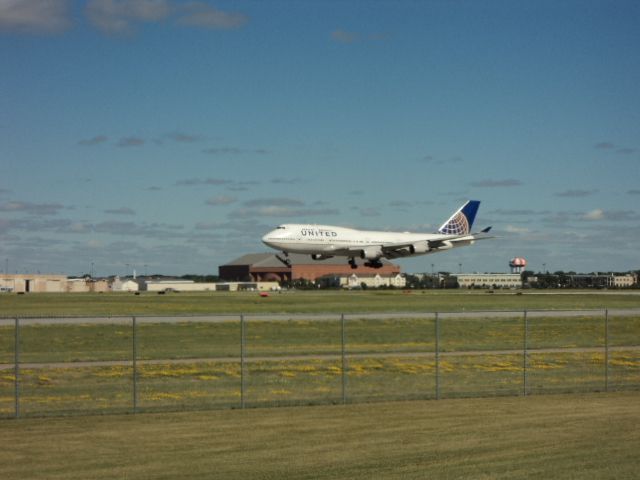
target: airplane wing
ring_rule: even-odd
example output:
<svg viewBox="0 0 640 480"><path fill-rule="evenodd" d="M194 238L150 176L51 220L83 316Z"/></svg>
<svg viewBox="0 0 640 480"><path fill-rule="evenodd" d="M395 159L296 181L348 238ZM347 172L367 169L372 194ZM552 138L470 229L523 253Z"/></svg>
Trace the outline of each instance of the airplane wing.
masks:
<svg viewBox="0 0 640 480"><path fill-rule="evenodd" d="M480 240L496 238L488 234L492 227L487 227L480 232L462 235L448 235L433 239L427 239L420 241L406 242L380 245L380 248L386 258L391 259L399 258L407 256L452 248L457 243L471 243Z"/></svg>

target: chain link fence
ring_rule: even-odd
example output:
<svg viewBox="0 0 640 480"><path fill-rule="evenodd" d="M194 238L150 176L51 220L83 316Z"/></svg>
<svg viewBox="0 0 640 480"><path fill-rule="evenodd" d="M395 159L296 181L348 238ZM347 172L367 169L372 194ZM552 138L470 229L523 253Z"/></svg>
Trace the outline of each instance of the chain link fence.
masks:
<svg viewBox="0 0 640 480"><path fill-rule="evenodd" d="M286 315L257 315L189 317L22 318L0 319L0 417L122 413L318 404L334 404L413 399L435 399L624 390L640 388L640 313L632 311L592 311L457 312L412 314Z"/></svg>

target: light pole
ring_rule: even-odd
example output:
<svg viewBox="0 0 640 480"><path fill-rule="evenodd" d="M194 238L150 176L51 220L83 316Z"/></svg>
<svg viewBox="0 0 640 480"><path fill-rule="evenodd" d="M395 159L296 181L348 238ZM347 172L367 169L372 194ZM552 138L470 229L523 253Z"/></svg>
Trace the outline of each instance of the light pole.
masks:
<svg viewBox="0 0 640 480"><path fill-rule="evenodd" d="M434 289L435 289L435 280L434 263L431 263L431 288Z"/></svg>

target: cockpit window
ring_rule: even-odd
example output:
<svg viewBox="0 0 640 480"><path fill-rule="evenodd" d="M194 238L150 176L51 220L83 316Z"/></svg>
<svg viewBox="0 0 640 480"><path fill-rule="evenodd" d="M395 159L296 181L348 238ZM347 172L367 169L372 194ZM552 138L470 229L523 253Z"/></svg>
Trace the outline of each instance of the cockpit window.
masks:
<svg viewBox="0 0 640 480"><path fill-rule="evenodd" d="M276 229L285 229L287 228L283 226L280 226L276 227Z"/></svg>

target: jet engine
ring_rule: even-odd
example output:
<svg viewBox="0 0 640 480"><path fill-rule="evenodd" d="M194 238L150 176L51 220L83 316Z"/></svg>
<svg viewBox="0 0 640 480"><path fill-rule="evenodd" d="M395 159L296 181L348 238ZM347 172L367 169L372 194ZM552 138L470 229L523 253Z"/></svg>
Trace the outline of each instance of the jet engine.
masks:
<svg viewBox="0 0 640 480"><path fill-rule="evenodd" d="M423 254L428 252L432 249L431 248L428 241L424 241L418 242L409 246L410 253L413 254Z"/></svg>
<svg viewBox="0 0 640 480"><path fill-rule="evenodd" d="M323 260L333 258L333 256L320 254L312 254L311 257L314 260L318 260L316 261Z"/></svg>
<svg viewBox="0 0 640 480"><path fill-rule="evenodd" d="M454 247L453 243L450 241L444 241L438 245L436 249L439 251L446 250L450 249Z"/></svg>
<svg viewBox="0 0 640 480"><path fill-rule="evenodd" d="M371 246L365 248L360 251L360 257L363 259L372 260L376 260L383 256L383 252L380 246Z"/></svg>

